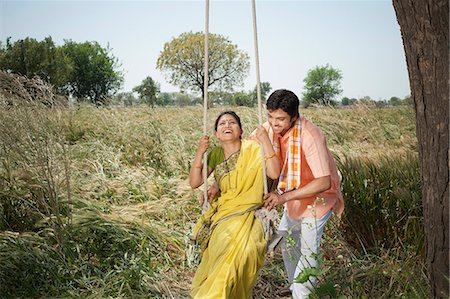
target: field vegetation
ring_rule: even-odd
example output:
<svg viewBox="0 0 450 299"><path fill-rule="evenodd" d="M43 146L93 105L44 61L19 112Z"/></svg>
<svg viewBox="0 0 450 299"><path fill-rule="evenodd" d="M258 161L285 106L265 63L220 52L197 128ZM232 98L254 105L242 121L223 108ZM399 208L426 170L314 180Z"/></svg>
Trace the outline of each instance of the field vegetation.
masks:
<svg viewBox="0 0 450 299"><path fill-rule="evenodd" d="M48 106L35 101L8 99L3 95L0 107L0 293L3 298L187 298L191 280L199 260L198 250L189 239L194 224L201 212L198 202L201 190L190 190L187 178L198 140L202 134L202 108L97 107L86 105L71 107ZM419 168L413 109L409 107L381 108L357 106L350 109L336 108L304 108L301 113L323 128L342 175L342 188L346 202L345 216L340 220L333 217L325 229L321 258L323 263L319 287L314 297L322 298L426 298L429 290L425 274L423 244L424 240ZM255 288L254 298L280 298L278 291L286 285L280 251L268 256ZM245 133L250 133L257 124L257 109L244 107L217 107L209 110L209 130L211 134L215 116L225 109L234 109L241 117Z"/></svg>

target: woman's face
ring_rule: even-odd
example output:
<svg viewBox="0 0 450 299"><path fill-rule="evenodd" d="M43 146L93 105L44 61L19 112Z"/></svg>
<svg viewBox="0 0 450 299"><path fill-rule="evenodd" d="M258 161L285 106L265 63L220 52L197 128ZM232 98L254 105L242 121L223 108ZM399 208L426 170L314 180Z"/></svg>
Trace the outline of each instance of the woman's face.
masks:
<svg viewBox="0 0 450 299"><path fill-rule="evenodd" d="M215 135L220 141L233 140L239 140L242 134L242 130L239 126L239 125L237 121L233 116L229 114L225 114L219 119L216 132L215 131Z"/></svg>

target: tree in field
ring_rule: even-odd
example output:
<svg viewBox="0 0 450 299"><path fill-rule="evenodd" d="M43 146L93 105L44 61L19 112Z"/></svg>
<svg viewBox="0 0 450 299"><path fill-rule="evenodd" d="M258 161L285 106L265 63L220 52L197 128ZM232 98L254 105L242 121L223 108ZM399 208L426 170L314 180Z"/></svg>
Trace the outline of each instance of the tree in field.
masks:
<svg viewBox="0 0 450 299"><path fill-rule="evenodd" d="M233 105L240 106L242 106L253 107L255 103L253 97L252 99L252 95L245 92L234 92L232 96L232 101Z"/></svg>
<svg viewBox="0 0 450 299"><path fill-rule="evenodd" d="M313 103L323 105L335 105L335 97L339 95L342 91L341 86L340 88L341 83L342 75L340 70L332 68L328 63L326 66L318 66L313 69L309 70L305 79L304 80L305 87L305 92L303 92L303 101L307 104L311 104Z"/></svg>
<svg viewBox="0 0 450 299"><path fill-rule="evenodd" d="M160 104L158 100L160 98L158 98L160 91L160 85L149 76L143 80L141 84L133 88L133 91L138 93L140 98L143 103L145 103L153 108L156 104Z"/></svg>
<svg viewBox="0 0 450 299"><path fill-rule="evenodd" d="M113 94L120 88L123 81L123 75L118 69L118 61L110 52L109 48L103 48L96 42L92 42L76 43L70 40L64 42L63 51L72 62L73 68L69 82L67 86L67 92L81 100L87 100L93 103L98 104L105 103L106 99Z"/></svg>
<svg viewBox="0 0 450 299"><path fill-rule="evenodd" d="M425 237L426 241L426 258L428 274L431 285L431 298L448 298L449 294L449 4L448 0L392 0L401 32L406 56L409 78L416 117L416 129L419 147L420 168L421 174Z"/></svg>
<svg viewBox="0 0 450 299"><path fill-rule="evenodd" d="M120 104L126 106L130 106L137 105L139 102L135 97L132 92L122 92L115 94L112 99L112 103L115 104Z"/></svg>
<svg viewBox="0 0 450 299"><path fill-rule="evenodd" d="M72 63L61 49L55 45L50 36L41 41L29 37L13 42L8 38L6 42L6 46L1 46L0 55L0 69L7 72L14 73L31 78L38 76L43 80L53 85L59 91L63 90L69 81L72 68Z"/></svg>
<svg viewBox="0 0 450 299"><path fill-rule="evenodd" d="M179 36L166 43L157 61L157 68L164 73L169 83L180 87L181 90L190 90L196 92L200 92L204 97L204 82L205 78L204 69L204 34L200 32L194 33L188 32L183 33ZM249 70L249 55L238 49L237 45L233 44L224 36L213 34L209 34L209 55L208 86L213 90L225 90L232 91L234 86L242 86L243 81L247 75Z"/></svg>
<svg viewBox="0 0 450 299"><path fill-rule="evenodd" d="M266 98L272 89L272 88L269 82L262 82L260 83L261 101L264 103L266 99ZM252 102L252 106L249 107L252 107L258 104L257 96L257 86L255 86L255 87L251 93Z"/></svg>
<svg viewBox="0 0 450 299"><path fill-rule="evenodd" d="M353 98L343 97L341 100L342 107L343 106L347 106L354 105L357 101L357 99Z"/></svg>
<svg viewBox="0 0 450 299"><path fill-rule="evenodd" d="M163 106L169 106L174 104L174 98L173 94L166 92L160 92L159 94L159 98L158 102Z"/></svg>
<svg viewBox="0 0 450 299"><path fill-rule="evenodd" d="M399 98L394 96L390 98L389 101L389 105L394 106L398 106L402 104L402 100Z"/></svg>

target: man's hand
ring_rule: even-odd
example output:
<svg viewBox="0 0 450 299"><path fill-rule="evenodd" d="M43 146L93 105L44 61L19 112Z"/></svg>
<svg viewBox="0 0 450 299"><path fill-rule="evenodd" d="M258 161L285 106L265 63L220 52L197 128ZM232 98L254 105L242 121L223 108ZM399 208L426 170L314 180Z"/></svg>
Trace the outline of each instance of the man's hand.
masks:
<svg viewBox="0 0 450 299"><path fill-rule="evenodd" d="M268 209L269 211L276 207L276 206L284 204L286 201L283 197L283 196L275 192L270 192L264 196L264 207Z"/></svg>

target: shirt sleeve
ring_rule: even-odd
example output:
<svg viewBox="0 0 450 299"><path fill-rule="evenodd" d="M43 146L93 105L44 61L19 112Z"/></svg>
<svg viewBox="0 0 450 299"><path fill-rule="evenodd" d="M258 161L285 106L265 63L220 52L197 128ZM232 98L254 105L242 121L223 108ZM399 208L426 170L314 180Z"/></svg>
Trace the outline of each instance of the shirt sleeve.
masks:
<svg viewBox="0 0 450 299"><path fill-rule="evenodd" d="M326 176L331 175L329 156L329 152L325 136L321 130L318 127L312 126L303 131L302 146L302 147L306 161L314 177L317 178Z"/></svg>

